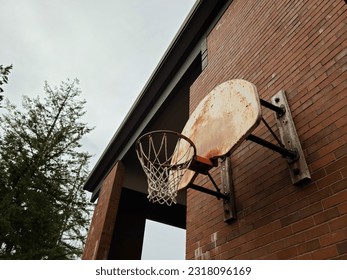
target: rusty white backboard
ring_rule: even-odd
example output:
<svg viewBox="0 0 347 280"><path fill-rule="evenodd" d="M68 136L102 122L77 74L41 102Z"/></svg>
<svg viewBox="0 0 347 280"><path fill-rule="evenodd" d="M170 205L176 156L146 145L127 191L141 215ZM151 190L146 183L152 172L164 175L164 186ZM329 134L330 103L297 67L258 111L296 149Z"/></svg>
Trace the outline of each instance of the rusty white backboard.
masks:
<svg viewBox="0 0 347 280"><path fill-rule="evenodd" d="M191 115L184 128L182 133L193 141L196 147L197 155L211 160L231 154L254 129L259 123L261 119L261 113L259 97L255 85L247 81L240 79L235 79L223 83L214 88L199 104ZM187 170L179 185L178 189L182 189L188 186L196 176L195 171Z"/></svg>

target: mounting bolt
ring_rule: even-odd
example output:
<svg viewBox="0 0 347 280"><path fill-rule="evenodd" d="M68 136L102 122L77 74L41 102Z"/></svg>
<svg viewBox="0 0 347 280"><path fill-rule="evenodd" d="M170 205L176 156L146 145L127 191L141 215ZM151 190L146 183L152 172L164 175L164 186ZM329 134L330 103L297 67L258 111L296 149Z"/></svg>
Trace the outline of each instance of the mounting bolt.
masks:
<svg viewBox="0 0 347 280"><path fill-rule="evenodd" d="M276 103L279 103L280 99L279 97L276 97L275 100Z"/></svg>
<svg viewBox="0 0 347 280"><path fill-rule="evenodd" d="M300 173L301 172L299 168L294 168L293 171L294 176L295 175L299 175Z"/></svg>

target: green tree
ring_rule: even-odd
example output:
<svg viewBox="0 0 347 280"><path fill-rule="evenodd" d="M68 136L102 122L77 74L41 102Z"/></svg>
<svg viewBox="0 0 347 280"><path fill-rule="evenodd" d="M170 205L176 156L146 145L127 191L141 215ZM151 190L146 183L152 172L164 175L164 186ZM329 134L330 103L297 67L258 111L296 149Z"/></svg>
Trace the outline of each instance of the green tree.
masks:
<svg viewBox="0 0 347 280"><path fill-rule="evenodd" d="M78 80L62 82L59 88L51 88L46 82L44 87L45 97L43 101L38 97L33 99L28 97L23 98L23 112L7 102L7 113L0 117L1 134L0 141L0 259L73 259L80 256L89 220L90 205L82 187L88 173L89 154L81 150L81 138L92 130L81 119L85 113L84 109L85 101L77 99L81 92Z"/></svg>
<svg viewBox="0 0 347 280"><path fill-rule="evenodd" d="M8 83L8 76L10 73L13 67L13 65L8 66L4 67L3 65L0 65L0 108L1 106L1 101L3 100L4 96L2 94L4 91L2 87L2 85Z"/></svg>

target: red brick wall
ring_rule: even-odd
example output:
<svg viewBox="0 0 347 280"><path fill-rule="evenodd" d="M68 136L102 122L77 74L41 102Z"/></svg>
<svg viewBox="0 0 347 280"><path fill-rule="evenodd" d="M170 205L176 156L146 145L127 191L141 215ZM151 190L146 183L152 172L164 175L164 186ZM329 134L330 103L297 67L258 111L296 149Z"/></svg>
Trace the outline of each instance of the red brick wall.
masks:
<svg viewBox="0 0 347 280"><path fill-rule="evenodd" d="M188 190L187 209L187 259L347 259L347 121L347 66L347 4L342 0L295 1L291 0L280 1L258 0L248 1L234 0L207 38L208 52L208 64L191 88L190 111L194 109L202 98L218 84L233 78L243 78L255 84L262 99L268 100L281 89L285 90L297 130L312 177L312 182L304 187L296 187L292 185L285 159L273 152L250 142L245 142L231 157L233 171L238 219L230 225L223 222L223 209L220 201L213 197L193 190ZM254 134L270 141L272 136L261 125ZM273 114L264 110L265 117L276 131Z"/></svg>
<svg viewBox="0 0 347 280"><path fill-rule="evenodd" d="M95 259L104 260L108 258L112 237L120 199L124 176L124 168L121 162L117 162L113 168L103 181L98 200L88 234L83 254L82 259L87 260Z"/></svg>

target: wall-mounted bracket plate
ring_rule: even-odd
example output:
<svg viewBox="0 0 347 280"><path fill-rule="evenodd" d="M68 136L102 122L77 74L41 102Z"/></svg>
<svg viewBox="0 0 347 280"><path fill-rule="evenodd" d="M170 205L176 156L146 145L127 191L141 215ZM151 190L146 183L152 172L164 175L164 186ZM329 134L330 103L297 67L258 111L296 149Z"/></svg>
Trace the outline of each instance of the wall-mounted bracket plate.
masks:
<svg viewBox="0 0 347 280"><path fill-rule="evenodd" d="M288 103L284 90L281 90L271 98L272 104L281 107L285 109L285 113L283 115L279 115L275 112L275 116L281 140L287 150L295 150L298 154L298 159L294 160L288 159L288 163L290 171L291 178L294 185L301 185L306 183L311 180L311 176L305 158L295 126Z"/></svg>
<svg viewBox="0 0 347 280"><path fill-rule="evenodd" d="M229 200L223 199L224 217L224 221L228 223L231 222L236 219L236 210L234 192L234 188L233 184L232 175L231 162L230 157L227 157L220 159L221 185L221 192L229 197Z"/></svg>

